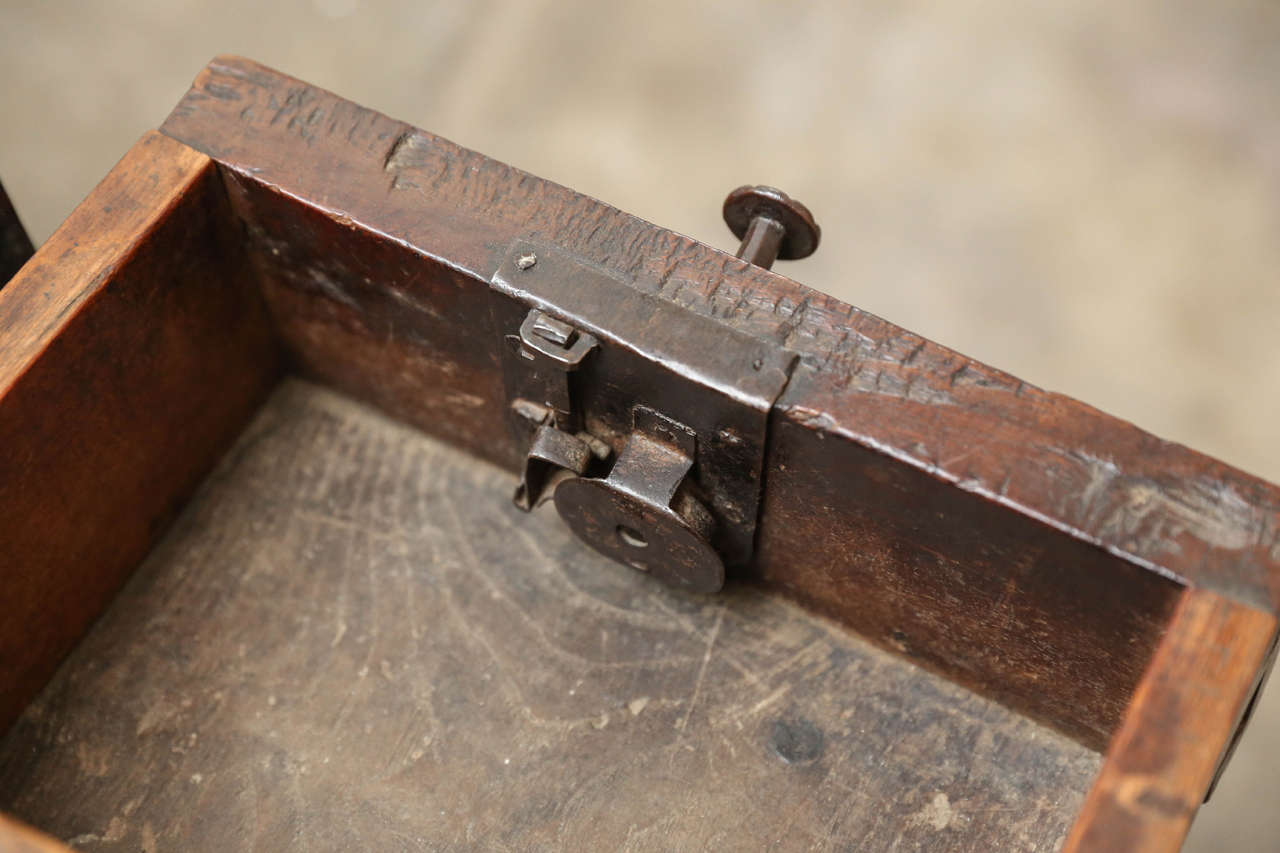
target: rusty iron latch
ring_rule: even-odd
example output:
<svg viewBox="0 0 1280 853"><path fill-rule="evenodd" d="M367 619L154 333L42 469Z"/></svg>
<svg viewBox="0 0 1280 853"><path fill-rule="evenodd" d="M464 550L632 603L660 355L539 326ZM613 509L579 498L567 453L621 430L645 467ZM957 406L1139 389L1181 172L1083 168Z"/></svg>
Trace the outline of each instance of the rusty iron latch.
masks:
<svg viewBox="0 0 1280 853"><path fill-rule="evenodd" d="M504 339L502 354L511 428L525 454L524 470L513 500L526 512L550 499L567 525L596 551L675 586L697 592L715 592L723 585L726 568L747 564L753 552L769 414L789 378L796 355L771 341L754 338L713 318L693 312L560 249L519 240L510 248L492 279L491 313L495 331Z"/></svg>

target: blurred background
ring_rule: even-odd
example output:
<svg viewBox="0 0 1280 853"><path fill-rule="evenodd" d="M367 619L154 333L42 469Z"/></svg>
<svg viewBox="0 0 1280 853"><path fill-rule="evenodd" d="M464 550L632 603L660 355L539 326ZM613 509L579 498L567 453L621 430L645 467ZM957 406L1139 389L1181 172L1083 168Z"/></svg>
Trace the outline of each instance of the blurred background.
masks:
<svg viewBox="0 0 1280 853"><path fill-rule="evenodd" d="M950 4L744 0L705 3L508 0L373 2L367 0L0 2L0 175L34 240L41 243L142 132L159 124L203 64L217 53L239 53L673 229L726 248L736 245L719 217L725 192L743 183L773 183L811 206L824 230L824 245L814 257L777 270L1036 384L1074 396L1273 481L1280 481L1276 426L1280 418L1280 119L1280 5L1252 2L958 0ZM1267 696L1217 794L1193 828L1189 851L1274 851L1280 848L1280 696Z"/></svg>

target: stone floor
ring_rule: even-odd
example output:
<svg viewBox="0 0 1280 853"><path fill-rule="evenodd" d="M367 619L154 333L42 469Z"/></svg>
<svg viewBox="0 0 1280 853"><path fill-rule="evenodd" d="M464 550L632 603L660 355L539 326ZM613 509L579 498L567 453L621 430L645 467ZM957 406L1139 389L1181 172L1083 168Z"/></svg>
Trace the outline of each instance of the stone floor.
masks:
<svg viewBox="0 0 1280 853"><path fill-rule="evenodd" d="M1014 0L964 0L953 4L742 0L688 4L665 0L620 4L503 0L372 4L359 1L146 0L93 4L0 0L0 174L37 241L45 238L142 131L157 125L202 64L217 52L241 53L705 241L731 244L717 212L724 193L741 182L774 182L811 205L827 240L815 258L782 268L794 277L1048 388L1063 391L1273 480L1280 479L1274 424L1280 420L1280 361L1280 114L1273 94L1280 79L1280 7L1254 2L1019 3ZM1269 851L1280 836L1280 810L1266 808L1280 785L1280 699L1273 689L1187 850Z"/></svg>

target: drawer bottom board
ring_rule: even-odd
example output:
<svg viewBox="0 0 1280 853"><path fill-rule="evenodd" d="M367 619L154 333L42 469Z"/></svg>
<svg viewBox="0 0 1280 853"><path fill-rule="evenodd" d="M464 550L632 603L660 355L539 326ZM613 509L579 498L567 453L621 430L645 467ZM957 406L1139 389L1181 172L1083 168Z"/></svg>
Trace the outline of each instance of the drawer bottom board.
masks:
<svg viewBox="0 0 1280 853"><path fill-rule="evenodd" d="M1093 751L863 641L834 625L745 584L708 599L681 596L603 559L573 539L548 506L528 517L510 506L511 476L315 385L289 379L282 384L97 624L0 744L0 808L86 850L593 849L1054 850L1060 845L1101 762Z"/></svg>

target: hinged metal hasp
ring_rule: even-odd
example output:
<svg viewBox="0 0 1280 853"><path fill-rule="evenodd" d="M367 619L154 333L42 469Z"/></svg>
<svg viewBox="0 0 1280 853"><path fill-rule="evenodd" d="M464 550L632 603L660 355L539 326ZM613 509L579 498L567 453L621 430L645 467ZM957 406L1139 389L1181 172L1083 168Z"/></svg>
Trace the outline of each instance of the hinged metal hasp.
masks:
<svg viewBox="0 0 1280 853"><path fill-rule="evenodd" d="M602 553L684 588L710 592L723 584L723 566L744 565L752 555L770 410L786 384L796 355L772 342L756 338L647 292L643 281L630 282L557 248L521 240L511 246L493 279L492 322L503 340L504 373L512 430L528 453L516 504L528 510L555 493L557 509L578 535Z"/></svg>

